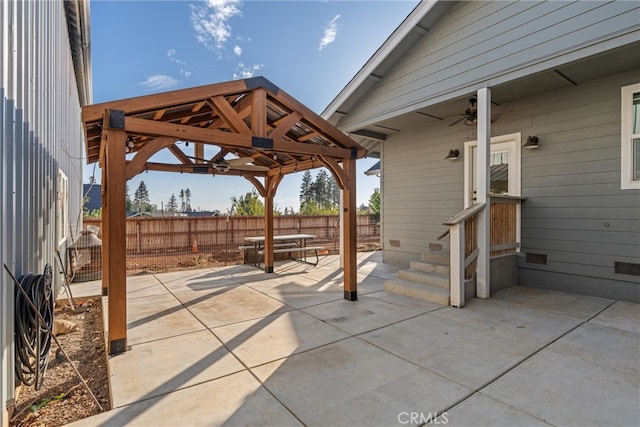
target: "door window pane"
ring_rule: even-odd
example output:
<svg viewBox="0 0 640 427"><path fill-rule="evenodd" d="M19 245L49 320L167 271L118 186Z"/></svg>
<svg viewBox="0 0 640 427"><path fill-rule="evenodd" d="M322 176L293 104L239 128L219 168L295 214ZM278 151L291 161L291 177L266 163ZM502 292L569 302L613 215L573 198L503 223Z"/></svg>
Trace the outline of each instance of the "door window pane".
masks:
<svg viewBox="0 0 640 427"><path fill-rule="evenodd" d="M636 181L640 180L640 138L637 137L640 135L640 93L633 93L632 116L632 147L631 145L633 162L633 180Z"/></svg>
<svg viewBox="0 0 640 427"><path fill-rule="evenodd" d="M509 188L509 151L501 151L499 152L492 152L490 156L490 192L494 194L501 195L508 194Z"/></svg>
<svg viewBox="0 0 640 427"><path fill-rule="evenodd" d="M640 93L633 93L632 114L632 134L635 135L640 134Z"/></svg>
<svg viewBox="0 0 640 427"><path fill-rule="evenodd" d="M632 149L633 151L632 156L633 154L633 181L640 181L640 138L635 138L637 139L633 139Z"/></svg>

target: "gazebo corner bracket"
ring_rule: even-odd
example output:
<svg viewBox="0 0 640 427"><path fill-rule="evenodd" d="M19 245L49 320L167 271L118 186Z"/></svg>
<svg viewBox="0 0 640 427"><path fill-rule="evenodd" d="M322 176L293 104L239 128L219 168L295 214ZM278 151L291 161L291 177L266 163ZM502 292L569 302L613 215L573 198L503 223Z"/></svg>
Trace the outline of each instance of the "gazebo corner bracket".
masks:
<svg viewBox="0 0 640 427"><path fill-rule="evenodd" d="M259 149L273 149L274 145L274 142L272 138L267 138L255 136L252 136L251 139L252 148Z"/></svg>
<svg viewBox="0 0 640 427"><path fill-rule="evenodd" d="M110 129L125 129L125 112L122 110L112 109L108 109L108 124Z"/></svg>

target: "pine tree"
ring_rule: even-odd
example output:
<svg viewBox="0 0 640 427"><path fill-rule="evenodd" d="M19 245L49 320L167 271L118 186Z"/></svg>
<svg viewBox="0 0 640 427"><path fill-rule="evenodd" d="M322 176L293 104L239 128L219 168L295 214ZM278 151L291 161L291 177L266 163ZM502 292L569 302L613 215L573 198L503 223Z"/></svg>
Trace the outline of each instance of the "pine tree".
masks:
<svg viewBox="0 0 640 427"><path fill-rule="evenodd" d="M180 210L181 212L185 212L186 211L185 196L185 191L182 189L181 189L179 194L180 202Z"/></svg>
<svg viewBox="0 0 640 427"><path fill-rule="evenodd" d="M300 201L300 213L304 215L329 214L333 214L337 213L339 204L339 189L332 176L328 173L326 169L321 169L313 180L309 171L306 171L301 184Z"/></svg>
<svg viewBox="0 0 640 427"><path fill-rule="evenodd" d="M129 191L129 186L127 182L125 191L126 199L126 212L132 212L134 209L133 203L130 196Z"/></svg>
<svg viewBox="0 0 640 427"><path fill-rule="evenodd" d="M303 175L302 180L300 192L300 205L307 204L313 200L312 190L313 180L310 170L306 170Z"/></svg>
<svg viewBox="0 0 640 427"><path fill-rule="evenodd" d="M178 208L178 205L177 200L174 194L172 193L170 198L168 202L167 203L167 211L172 212L176 212Z"/></svg>
<svg viewBox="0 0 640 427"><path fill-rule="evenodd" d="M185 200L185 211L189 212L192 211L191 204L190 206L191 198L191 192L189 188L187 188L184 190Z"/></svg>
<svg viewBox="0 0 640 427"><path fill-rule="evenodd" d="M148 209L150 203L149 194L144 181L141 181L139 185L134 194L134 198L133 202L137 212L141 212Z"/></svg>

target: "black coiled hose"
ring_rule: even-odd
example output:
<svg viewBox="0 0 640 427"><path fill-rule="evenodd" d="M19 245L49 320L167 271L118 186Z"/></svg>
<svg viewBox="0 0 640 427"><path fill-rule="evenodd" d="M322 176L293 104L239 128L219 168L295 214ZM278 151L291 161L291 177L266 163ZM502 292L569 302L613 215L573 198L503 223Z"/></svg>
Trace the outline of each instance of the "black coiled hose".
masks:
<svg viewBox="0 0 640 427"><path fill-rule="evenodd" d="M24 295L16 289L15 298L15 370L18 380L27 385L35 385L35 389L39 390L43 383L48 363L48 358L51 345L51 336L48 332L46 327L41 324L37 315L25 299ZM42 316L51 331L53 327L54 293L52 286L52 268L47 264L42 275L27 274L21 277L19 281L21 286L29 297Z"/></svg>

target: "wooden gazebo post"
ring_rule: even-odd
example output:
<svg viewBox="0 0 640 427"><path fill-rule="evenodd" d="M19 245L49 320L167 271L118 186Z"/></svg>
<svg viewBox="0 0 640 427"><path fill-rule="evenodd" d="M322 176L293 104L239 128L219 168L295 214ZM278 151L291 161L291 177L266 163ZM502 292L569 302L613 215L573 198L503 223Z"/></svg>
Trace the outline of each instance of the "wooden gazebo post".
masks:
<svg viewBox="0 0 640 427"><path fill-rule="evenodd" d="M108 350L110 355L125 352L127 347L126 298L126 152L125 112L118 110L106 110L104 115L102 136L104 150L103 175L104 195L107 199L103 206L103 241L106 243L103 248L103 283L103 292L108 290Z"/></svg>
<svg viewBox="0 0 640 427"><path fill-rule="evenodd" d="M265 265L265 273L274 273L274 261L275 259L273 249L274 249L273 242L274 231L273 218L274 218L273 211L274 205L273 200L277 190L277 188L283 177L282 175L271 175L266 178L265 187L265 202L264 206L265 224L265 243L264 247Z"/></svg>
<svg viewBox="0 0 640 427"><path fill-rule="evenodd" d="M340 212L342 224L343 232L341 236L341 251L344 261L342 266L344 274L343 283L344 295L344 299L351 301L357 301L357 260L356 205L356 159L359 157L355 148L351 150L351 157L342 159L341 166L336 160L320 156L322 162L332 173L338 185L342 191L342 212Z"/></svg>
<svg viewBox="0 0 640 427"><path fill-rule="evenodd" d="M265 273L272 273L274 270L273 238L274 234L273 221L273 200L278 180L274 180L275 176L267 176L265 179L264 192L264 212L265 230L264 255ZM256 88L253 92L251 99L251 126L252 136L262 139L267 137L266 121L267 119L267 91L263 88Z"/></svg>
<svg viewBox="0 0 640 427"><path fill-rule="evenodd" d="M101 209L102 231L102 263L101 267L102 271L101 280L101 292L102 296L107 296L109 288L109 256L108 258L109 250L108 251L109 243L106 236L108 225L109 210L108 207L108 195L107 191L108 185L106 161L105 155L106 147L101 152L100 156L101 180Z"/></svg>
<svg viewBox="0 0 640 427"><path fill-rule="evenodd" d="M344 256L344 299L351 301L357 301L357 256L356 211L356 158L347 158L342 161L345 181L343 191L343 206L342 219L344 226L344 238L342 244L342 248Z"/></svg>
<svg viewBox="0 0 640 427"><path fill-rule="evenodd" d="M266 181L266 191L264 207L265 234L264 249L264 255L265 273L274 273L274 264L273 239L274 235L273 212L274 205L273 200L274 196L273 192L269 191L269 181L273 179L273 177L267 177Z"/></svg>

